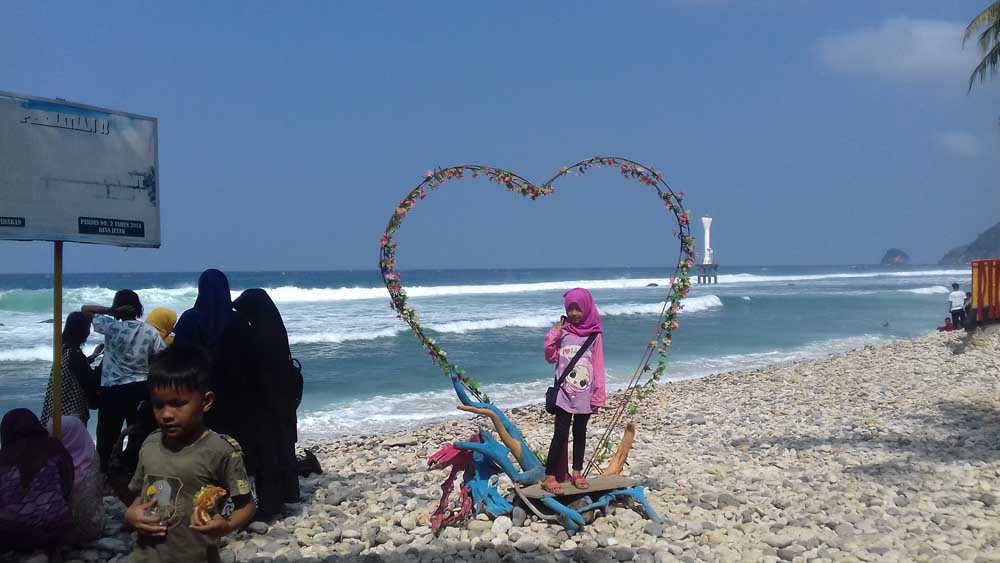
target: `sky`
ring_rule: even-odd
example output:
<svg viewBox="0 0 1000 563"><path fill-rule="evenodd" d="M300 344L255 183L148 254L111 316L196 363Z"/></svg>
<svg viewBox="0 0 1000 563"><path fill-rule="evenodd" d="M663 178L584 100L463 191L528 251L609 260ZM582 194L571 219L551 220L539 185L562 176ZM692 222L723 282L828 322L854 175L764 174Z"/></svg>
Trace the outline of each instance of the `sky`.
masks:
<svg viewBox="0 0 1000 563"><path fill-rule="evenodd" d="M67 244L67 272L142 271L374 269L377 265L379 238L398 201L432 168L471 163L507 168L540 183L563 166L594 155L625 156L660 170L696 217L713 216L712 243L718 263L737 265L875 264L889 246L904 249L916 263L930 263L1000 220L996 154L1000 148L1000 77L967 91L968 75L978 59L974 42L962 48L963 29L987 1L666 0L659 2L406 2L125 2L102 4L20 2L6 6L0 25L0 90L72 101L158 117L162 238L159 250ZM677 249L672 220L646 188L608 172L561 181L550 198L531 203L484 182L451 183L419 204L398 235L400 268L624 266L672 265ZM0 242L0 273L51 271L51 243Z"/></svg>

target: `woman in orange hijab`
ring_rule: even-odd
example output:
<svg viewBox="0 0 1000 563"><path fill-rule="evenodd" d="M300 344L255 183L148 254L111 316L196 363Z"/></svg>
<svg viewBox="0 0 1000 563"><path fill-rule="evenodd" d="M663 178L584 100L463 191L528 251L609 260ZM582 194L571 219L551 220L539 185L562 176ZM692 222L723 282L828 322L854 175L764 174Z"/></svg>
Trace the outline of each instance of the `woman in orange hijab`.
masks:
<svg viewBox="0 0 1000 563"><path fill-rule="evenodd" d="M145 321L156 329L167 346L171 345L174 339L173 331L177 318L176 312L165 308L157 308L150 312Z"/></svg>

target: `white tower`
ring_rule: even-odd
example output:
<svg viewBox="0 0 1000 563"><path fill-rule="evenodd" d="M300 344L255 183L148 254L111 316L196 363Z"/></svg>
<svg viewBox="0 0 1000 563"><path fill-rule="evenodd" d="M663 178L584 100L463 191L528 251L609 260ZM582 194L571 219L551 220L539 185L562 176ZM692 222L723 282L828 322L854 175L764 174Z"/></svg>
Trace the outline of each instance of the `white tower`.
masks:
<svg viewBox="0 0 1000 563"><path fill-rule="evenodd" d="M710 240L711 227L713 219L710 217L702 217L702 221L704 230L704 250L703 265L710 265L714 263L713 256L713 251L711 247L711 238Z"/></svg>

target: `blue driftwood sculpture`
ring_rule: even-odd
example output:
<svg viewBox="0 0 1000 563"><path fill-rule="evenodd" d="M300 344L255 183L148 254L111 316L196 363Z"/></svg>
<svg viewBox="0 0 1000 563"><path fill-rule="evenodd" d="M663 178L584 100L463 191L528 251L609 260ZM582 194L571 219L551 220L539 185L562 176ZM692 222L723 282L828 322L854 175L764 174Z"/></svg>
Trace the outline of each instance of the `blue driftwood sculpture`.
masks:
<svg viewBox="0 0 1000 563"><path fill-rule="evenodd" d="M501 410L492 404L472 401L461 381L453 376L453 386L461 403L460 410L488 417L493 423L500 440L495 439L489 431L480 428L477 441L475 435L468 441L455 442L440 451L431 458L431 464L441 467L452 465L452 471L442 487L444 494L440 505L432 517L433 527L436 533L440 528L470 515L469 506L477 513L486 513L494 517L512 512L513 506L498 493L498 475L502 472L514 481L516 487L537 484L545 477L545 467L528 445L519 429ZM554 514L570 534L577 532L586 524L583 513L593 510L601 510L605 515L611 503L617 500L632 500L640 505L645 516L659 523L660 519L646 499L642 487L635 486L607 492L594 501L585 496L587 505L575 509L569 507L554 496L544 496L536 500ZM451 517L445 517L453 479L463 464L464 470L459 512ZM521 468L515 467L512 457ZM522 496L526 503L532 501Z"/></svg>

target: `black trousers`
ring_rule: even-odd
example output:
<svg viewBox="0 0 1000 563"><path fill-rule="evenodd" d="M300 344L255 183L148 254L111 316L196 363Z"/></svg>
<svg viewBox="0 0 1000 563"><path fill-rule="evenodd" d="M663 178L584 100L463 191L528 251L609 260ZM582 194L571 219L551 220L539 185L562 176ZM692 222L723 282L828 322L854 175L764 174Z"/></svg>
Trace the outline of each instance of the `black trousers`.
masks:
<svg viewBox="0 0 1000 563"><path fill-rule="evenodd" d="M113 448L120 435L123 423L131 425L136 421L138 405L149 397L148 389L146 381L142 381L117 386L101 387L97 426L97 442L96 447L99 458L101 473L106 472Z"/></svg>
<svg viewBox="0 0 1000 563"><path fill-rule="evenodd" d="M569 434L572 426L573 440L573 470L582 471L586 444L586 429L591 414L575 414L567 412L557 406L557 412L555 418L555 427L546 462L546 474L558 476L564 469L566 465Z"/></svg>
<svg viewBox="0 0 1000 563"><path fill-rule="evenodd" d="M951 311L951 315L953 324L956 330L964 326L966 319L966 311L963 309L956 309Z"/></svg>

